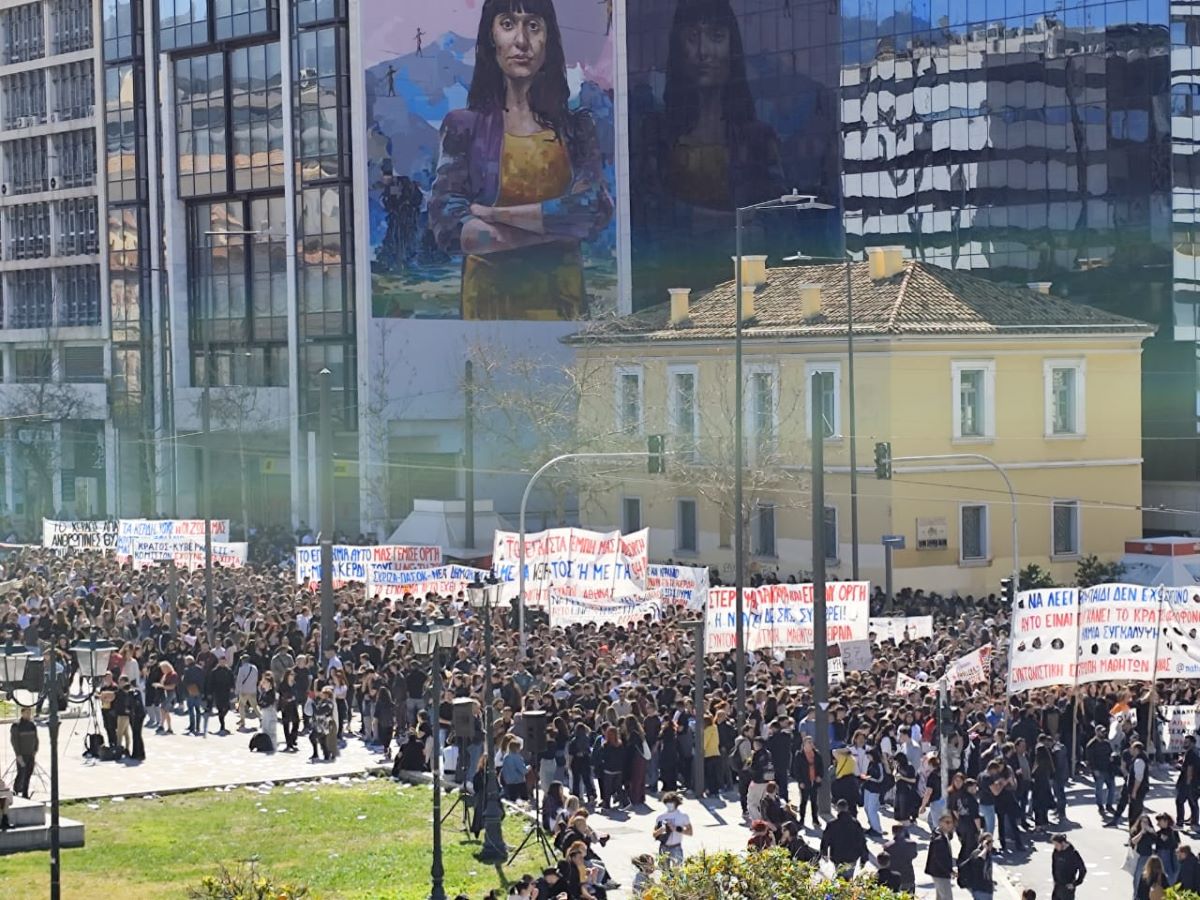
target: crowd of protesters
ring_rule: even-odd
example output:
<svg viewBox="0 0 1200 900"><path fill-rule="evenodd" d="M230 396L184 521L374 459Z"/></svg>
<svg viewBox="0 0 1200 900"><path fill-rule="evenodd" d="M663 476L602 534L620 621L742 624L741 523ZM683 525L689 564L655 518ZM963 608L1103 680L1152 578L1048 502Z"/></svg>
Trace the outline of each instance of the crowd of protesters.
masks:
<svg viewBox="0 0 1200 900"><path fill-rule="evenodd" d="M609 624L555 628L531 611L526 654L521 655L511 609L495 610L492 681L486 685L481 616L463 596L379 599L355 583L336 590L335 634L324 651L317 595L296 583L287 547L304 534L273 537L267 563L215 571L212 636L207 636L202 573L181 573L174 605L163 567L135 570L109 555L12 548L3 560L0 625L4 638L55 646L65 686L75 678L71 642L98 633L118 645L97 693L94 753L104 759L143 758L154 752L153 735L181 731L203 738L241 732L253 736L243 752L307 752L314 765L335 758L348 740L363 740L399 771L429 769L434 727L441 730L446 771L480 796L484 771L492 766L507 801L530 804L563 859L525 885L540 897L599 898L615 886L602 857L607 837L598 816L642 808L652 792L666 805L648 838L652 852L635 861L639 883L683 857L692 825L680 807L682 791L722 798L741 807L751 852L774 846L843 874L873 859L881 883L913 891L919 832L930 839L924 870L945 900L954 878L978 898L992 894L992 856L1016 859L1067 817L1066 786L1082 770L1093 780L1095 805L1111 825L1128 825L1134 894L1152 900L1166 883L1200 889L1200 871L1179 830L1199 826L1200 756L1190 738L1179 768L1175 817L1144 813L1153 746L1148 686L1116 683L1031 691L1009 705L1004 686L1008 616L999 597L945 597L917 590L872 597L872 615L933 615L933 636L875 646L871 665L830 689L828 760L819 751L807 653L748 653L746 707L738 710L733 654L707 656L703 672L694 672L693 632L675 610L624 628ZM445 661L444 694L431 699L431 665L414 655L407 632L433 616L453 616L463 623L459 646ZM952 724L938 726L936 681L954 658L986 644L993 646L987 678L951 686ZM1051 866L1068 899L1087 868L1063 835L1053 836ZM1188 683L1159 683L1157 702L1187 704L1194 698ZM483 707L492 705L495 756L485 759ZM454 700L474 699L471 728L456 727ZM528 733L527 711L545 711L545 739ZM835 806L830 820L818 816L818 796L827 788ZM896 691L900 673L921 683L911 695ZM703 709L694 707L695 678L703 678ZM703 756L702 783L694 781L696 747ZM471 828L483 828L478 807Z"/></svg>

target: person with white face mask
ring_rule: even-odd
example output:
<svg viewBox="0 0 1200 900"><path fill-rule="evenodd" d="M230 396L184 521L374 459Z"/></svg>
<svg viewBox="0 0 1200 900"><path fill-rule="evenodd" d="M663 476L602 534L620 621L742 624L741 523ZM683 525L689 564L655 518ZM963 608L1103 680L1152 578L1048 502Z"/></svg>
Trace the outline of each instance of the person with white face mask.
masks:
<svg viewBox="0 0 1200 900"><path fill-rule="evenodd" d="M665 856L664 865L683 862L684 856L682 844L684 835L693 835L693 829L689 817L680 810L681 798L678 793L669 792L662 797L667 810L656 817L653 833L659 844L659 854Z"/></svg>

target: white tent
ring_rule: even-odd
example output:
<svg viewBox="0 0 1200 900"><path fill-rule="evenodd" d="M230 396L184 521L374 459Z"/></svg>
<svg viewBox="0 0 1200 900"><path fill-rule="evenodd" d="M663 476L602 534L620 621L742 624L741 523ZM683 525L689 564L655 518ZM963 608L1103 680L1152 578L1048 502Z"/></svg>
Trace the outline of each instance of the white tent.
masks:
<svg viewBox="0 0 1200 900"><path fill-rule="evenodd" d="M416 499L413 510L388 538L387 544L439 545L445 557L467 560L488 556L492 553L494 531L499 530L516 530L494 511L493 500L475 500L475 548L466 547L466 517L465 500L426 500Z"/></svg>
<svg viewBox="0 0 1200 900"><path fill-rule="evenodd" d="M1186 537L1163 537L1125 542L1125 552L1120 561L1124 568L1122 582L1149 586L1187 586L1200 584L1200 541Z"/></svg>

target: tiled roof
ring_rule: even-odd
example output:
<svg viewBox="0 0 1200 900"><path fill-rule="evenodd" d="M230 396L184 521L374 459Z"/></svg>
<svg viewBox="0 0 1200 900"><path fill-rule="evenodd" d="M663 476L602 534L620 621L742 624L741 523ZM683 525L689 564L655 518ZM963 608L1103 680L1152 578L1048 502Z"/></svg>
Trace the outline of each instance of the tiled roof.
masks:
<svg viewBox="0 0 1200 900"><path fill-rule="evenodd" d="M885 280L872 280L867 261L851 263L855 335L958 335L1109 334L1151 335L1155 329L1149 324L1022 287L1004 284L910 259L899 274ZM743 323L743 338L836 337L847 333L846 265L834 264L769 268L766 283L755 289L754 316ZM729 338L734 334L734 292L732 280L691 301L688 319L673 326L669 320L669 302L629 316L592 322L567 339L569 343L675 341ZM821 285L821 311L805 319L800 312L800 285Z"/></svg>

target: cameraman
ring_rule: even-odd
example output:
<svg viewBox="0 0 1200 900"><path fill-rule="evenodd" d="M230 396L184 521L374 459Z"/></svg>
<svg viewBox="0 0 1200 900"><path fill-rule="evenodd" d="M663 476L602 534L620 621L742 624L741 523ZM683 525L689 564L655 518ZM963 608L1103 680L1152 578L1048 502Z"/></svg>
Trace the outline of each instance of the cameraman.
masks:
<svg viewBox="0 0 1200 900"><path fill-rule="evenodd" d="M655 819L653 834L659 844L659 852L666 857L664 865L683 862L684 856L682 845L684 835L693 835L693 828L688 816L680 810L681 798L678 793L670 792L662 797L666 810Z"/></svg>

